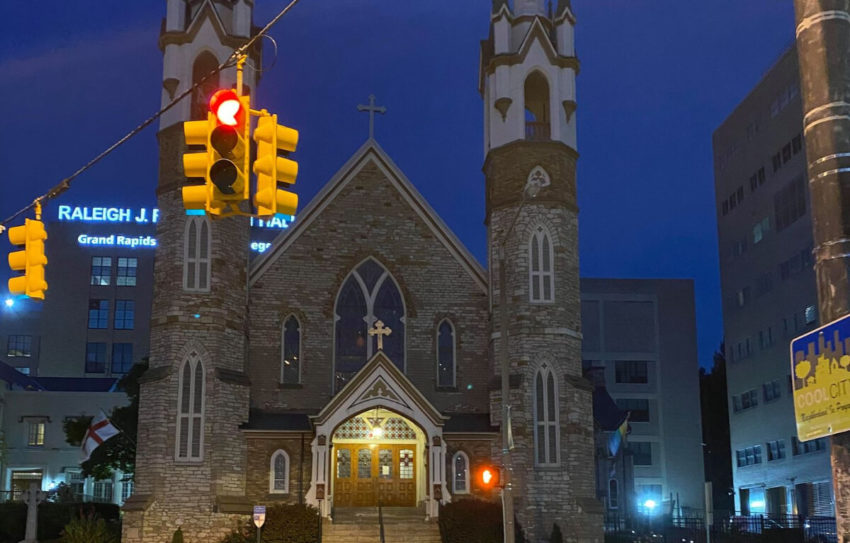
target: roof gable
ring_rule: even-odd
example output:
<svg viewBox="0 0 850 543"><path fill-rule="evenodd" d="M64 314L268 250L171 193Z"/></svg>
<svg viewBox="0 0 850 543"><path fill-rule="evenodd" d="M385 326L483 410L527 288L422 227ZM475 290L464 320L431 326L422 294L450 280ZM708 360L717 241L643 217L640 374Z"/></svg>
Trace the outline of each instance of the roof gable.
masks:
<svg viewBox="0 0 850 543"><path fill-rule="evenodd" d="M482 267L458 238L454 234L374 139L370 138L338 171L297 217L292 226L277 236L269 249L254 261L249 272L249 285L253 286L287 250L310 226L368 163L374 163L382 172L391 185L396 189L403 199L431 231L440 244L444 246L485 294L487 290L486 276Z"/></svg>

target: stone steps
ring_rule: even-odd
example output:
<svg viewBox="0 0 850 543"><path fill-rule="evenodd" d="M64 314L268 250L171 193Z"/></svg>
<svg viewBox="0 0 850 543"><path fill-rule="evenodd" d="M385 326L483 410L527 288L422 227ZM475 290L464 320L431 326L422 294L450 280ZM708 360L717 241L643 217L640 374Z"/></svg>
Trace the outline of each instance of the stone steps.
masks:
<svg viewBox="0 0 850 543"><path fill-rule="evenodd" d="M327 520L323 521L323 543L380 543L380 531L377 508L337 508L334 512L333 523ZM389 507L383 509L385 543L441 543L438 525L434 522L425 521L423 508L401 508Z"/></svg>

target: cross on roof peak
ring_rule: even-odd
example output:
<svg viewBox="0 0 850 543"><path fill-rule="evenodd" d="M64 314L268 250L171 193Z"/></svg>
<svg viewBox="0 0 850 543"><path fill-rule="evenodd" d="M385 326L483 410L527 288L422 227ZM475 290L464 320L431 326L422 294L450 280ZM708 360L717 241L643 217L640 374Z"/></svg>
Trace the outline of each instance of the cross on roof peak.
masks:
<svg viewBox="0 0 850 543"><path fill-rule="evenodd" d="M374 115L376 112L382 114L386 113L386 108L382 106L375 106L375 95L371 94L369 97L369 105L358 105L357 107L358 111L369 111L369 139L374 139Z"/></svg>

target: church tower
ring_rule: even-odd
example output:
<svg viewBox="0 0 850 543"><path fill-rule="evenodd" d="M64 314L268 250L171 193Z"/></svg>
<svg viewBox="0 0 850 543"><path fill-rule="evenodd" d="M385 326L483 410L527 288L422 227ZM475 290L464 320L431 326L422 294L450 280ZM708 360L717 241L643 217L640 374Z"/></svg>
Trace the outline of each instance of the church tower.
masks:
<svg viewBox="0 0 850 543"><path fill-rule="evenodd" d="M217 89L235 87L236 71L231 67L213 76L161 117L158 137L160 152L157 194L160 217L158 222L151 329L150 366L141 381L135 495L126 503L122 542L129 543L159 543L169 540L179 526L188 541L217 541L251 510L245 498L246 445L238 427L248 419L248 379L245 372L247 301L246 271L249 243L249 220L238 216L216 221L204 216L187 216L182 206L181 189L185 181L181 158L186 149L181 122L205 118L210 96ZM162 98L163 106L214 70L251 36L253 0L167 0L167 10L159 40L164 66ZM245 90L250 94L256 86L256 70L245 69ZM248 61L248 67L256 66L259 48Z"/></svg>
<svg viewBox="0 0 850 543"><path fill-rule="evenodd" d="M547 540L557 521L566 541L585 542L602 541L602 508L595 496L591 385L582 378L576 180L575 78L580 66L574 52L574 17L568 0L557 0L557 5L541 0L514 0L512 9L507 0L493 0L489 38L482 42L479 88L484 101L484 172L486 180L486 220L488 231L493 367L496 384L501 380L502 318L506 311L512 437L516 447L511 451L514 512L529 541ZM491 414L501 422L502 396L497 385L491 395Z"/></svg>

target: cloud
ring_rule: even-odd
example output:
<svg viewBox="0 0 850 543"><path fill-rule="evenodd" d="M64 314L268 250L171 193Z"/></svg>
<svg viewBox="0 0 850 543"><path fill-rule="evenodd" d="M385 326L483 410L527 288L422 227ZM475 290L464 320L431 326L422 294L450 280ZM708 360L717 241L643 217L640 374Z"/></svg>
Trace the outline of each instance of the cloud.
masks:
<svg viewBox="0 0 850 543"><path fill-rule="evenodd" d="M0 59L0 72L6 75L0 79L0 88L19 87L34 78L41 78L70 70L78 71L95 64L112 61L123 56L128 62L132 62L132 54L155 48L157 36L151 28L147 27L126 29L94 38L60 44L28 54L24 52L13 57Z"/></svg>

